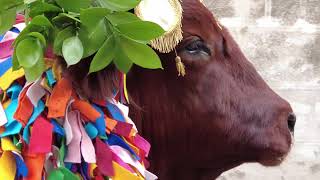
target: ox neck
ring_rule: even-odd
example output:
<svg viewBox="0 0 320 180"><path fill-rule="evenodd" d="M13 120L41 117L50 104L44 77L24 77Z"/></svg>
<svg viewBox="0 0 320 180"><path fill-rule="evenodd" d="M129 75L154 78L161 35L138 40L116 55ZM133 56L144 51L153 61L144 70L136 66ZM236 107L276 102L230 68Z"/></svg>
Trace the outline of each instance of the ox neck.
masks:
<svg viewBox="0 0 320 180"><path fill-rule="evenodd" d="M195 169L185 169L187 168L175 169L173 168L171 169L167 167L163 167L163 169L155 169L151 166L151 170L158 175L159 179L170 180L175 180L179 179L188 180L192 180L196 179L201 180L214 180L218 178L223 173L235 167L240 165L240 163L234 163L236 164L224 166L224 168L219 167L213 168L207 168L201 169L203 168Z"/></svg>
<svg viewBox="0 0 320 180"><path fill-rule="evenodd" d="M159 176L159 179L170 180L184 179L185 180L201 179L206 180L216 179L224 172L241 164L241 161L235 159L233 154L225 154L224 150L218 147L218 144L223 142L216 142L216 152L207 153L203 156L201 151L199 152L192 146L187 146L191 137L186 135L182 132L182 136L177 130L194 131L180 125L191 123L195 117L181 103L181 98L173 87L177 86L181 88L183 84L176 85L174 86L170 79L166 77L163 72L154 73L151 75L149 70L137 70L128 75L128 87L129 93L132 99L130 107L130 116L135 123L139 131L151 144L150 165L151 163L150 171ZM186 138L177 138L171 139L175 135L184 137ZM133 105L134 102L140 107L140 109ZM181 140L186 143L177 142ZM213 137L220 139L216 136ZM206 159L207 156L210 160Z"/></svg>

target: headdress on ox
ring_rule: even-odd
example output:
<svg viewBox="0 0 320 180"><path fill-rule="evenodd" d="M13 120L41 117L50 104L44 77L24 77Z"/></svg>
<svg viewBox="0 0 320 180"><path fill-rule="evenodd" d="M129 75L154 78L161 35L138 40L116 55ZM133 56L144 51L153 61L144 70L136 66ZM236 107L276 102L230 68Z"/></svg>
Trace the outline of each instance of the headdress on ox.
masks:
<svg viewBox="0 0 320 180"><path fill-rule="evenodd" d="M126 108L122 105L128 102L126 90L125 75L133 64L146 68L153 69L162 68L160 59L148 44L162 53L167 53L173 51L182 38L181 24L182 10L179 0L120 0L48 0L44 1L40 0L25 1L21 0L0 0L0 125L0 137L1 141L0 156L0 179L40 179L44 178L53 179L77 179L81 177L85 179L110 177L114 179L157 179L154 175L146 170L146 160L150 147L149 143L138 135L137 130L127 114ZM57 55L67 64L67 68L88 59L92 59L88 74L102 71L112 62L119 71L119 89L114 87L114 95L101 100L84 99L73 89L72 84L68 78L64 76L56 61ZM152 8L165 8L168 13L152 14ZM185 68L180 60L179 68ZM24 11L24 17L18 13ZM136 15L131 13L134 8Z"/></svg>
<svg viewBox="0 0 320 180"><path fill-rule="evenodd" d="M155 39L151 41L151 46L156 49L163 53L168 53L172 51L182 39L182 27L181 29L182 23L182 8L179 0L156 1L150 0L143 0L135 9L135 14L142 19L147 21L151 21L156 23L160 25L166 32L162 36ZM156 12L155 9L160 9Z"/></svg>
<svg viewBox="0 0 320 180"><path fill-rule="evenodd" d="M163 35L151 41L150 45L157 50L162 53L168 53L174 50L176 54L176 66L179 76L185 76L186 72L185 71L185 67L180 58L177 54L175 48L183 38L182 33L182 8L179 0L154 1L152 0L143 0L135 9L135 14L142 19L147 21L151 21L156 23L160 25L165 31ZM162 11L155 11L156 8Z"/></svg>

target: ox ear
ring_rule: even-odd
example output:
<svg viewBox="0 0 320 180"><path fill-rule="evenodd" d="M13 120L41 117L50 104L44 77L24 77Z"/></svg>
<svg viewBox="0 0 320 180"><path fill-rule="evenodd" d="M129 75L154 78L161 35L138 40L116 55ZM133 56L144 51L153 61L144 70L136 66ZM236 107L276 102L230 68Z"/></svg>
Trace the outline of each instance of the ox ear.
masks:
<svg viewBox="0 0 320 180"><path fill-rule="evenodd" d="M135 8L135 14L140 18L146 21L150 21L159 24L166 32L160 37L151 41L150 45L155 49L162 53L168 53L172 51L183 38L182 33L182 8L180 0L141 0L140 4Z"/></svg>

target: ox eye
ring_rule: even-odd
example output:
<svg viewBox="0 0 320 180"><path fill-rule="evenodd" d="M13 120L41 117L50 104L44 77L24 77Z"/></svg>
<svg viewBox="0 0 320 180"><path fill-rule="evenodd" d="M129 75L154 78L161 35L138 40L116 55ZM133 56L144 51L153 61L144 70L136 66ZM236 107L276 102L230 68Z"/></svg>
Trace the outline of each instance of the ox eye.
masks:
<svg viewBox="0 0 320 180"><path fill-rule="evenodd" d="M202 40L198 39L191 42L191 43L186 46L185 45L185 50L189 52L188 53L195 55L201 54L205 54L206 55L211 56L211 52L209 48L207 46Z"/></svg>

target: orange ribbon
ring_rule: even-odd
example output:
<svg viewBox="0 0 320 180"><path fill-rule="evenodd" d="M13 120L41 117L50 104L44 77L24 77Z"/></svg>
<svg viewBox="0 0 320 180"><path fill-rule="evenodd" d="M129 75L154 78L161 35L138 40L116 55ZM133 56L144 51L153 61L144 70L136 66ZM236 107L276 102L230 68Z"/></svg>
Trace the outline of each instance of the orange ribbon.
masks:
<svg viewBox="0 0 320 180"><path fill-rule="evenodd" d="M73 109L80 111L80 113L88 119L93 122L95 122L97 118L99 118L101 116L100 114L92 105L85 101L81 100L75 100L72 104Z"/></svg>
<svg viewBox="0 0 320 180"><path fill-rule="evenodd" d="M58 81L53 90L48 102L48 118L53 118L64 117L67 105L72 93L72 89L71 84L67 79L63 78L59 81Z"/></svg>
<svg viewBox="0 0 320 180"><path fill-rule="evenodd" d="M24 150L23 157L25 161L26 165L28 168L28 173L27 177L23 178L23 180L40 180L42 179L42 175L45 159L45 154L31 154L26 152L29 150Z"/></svg>
<svg viewBox="0 0 320 180"><path fill-rule="evenodd" d="M107 125L106 131L109 135L113 130L117 124L117 121L108 117L105 117L106 127Z"/></svg>
<svg viewBox="0 0 320 180"><path fill-rule="evenodd" d="M15 119L21 123L23 127L27 124L33 112L33 105L30 100L26 94L26 93L28 89L29 88L25 88L21 93L19 99L19 101L17 109L14 115L14 119Z"/></svg>

